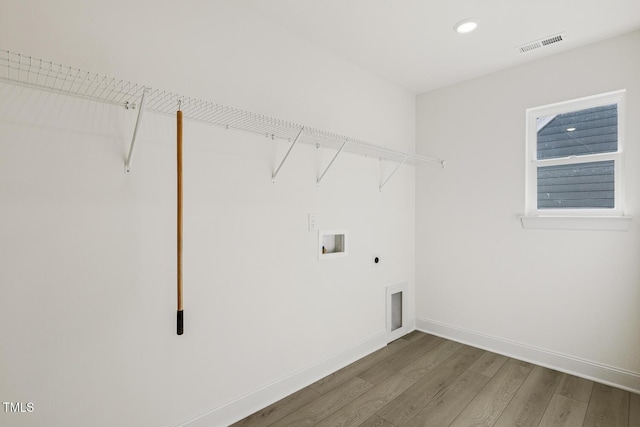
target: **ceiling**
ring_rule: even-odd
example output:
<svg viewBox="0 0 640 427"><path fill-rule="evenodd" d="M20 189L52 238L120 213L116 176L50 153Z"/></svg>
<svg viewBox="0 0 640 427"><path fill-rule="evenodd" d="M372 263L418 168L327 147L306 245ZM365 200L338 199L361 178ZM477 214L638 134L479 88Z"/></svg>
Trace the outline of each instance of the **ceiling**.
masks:
<svg viewBox="0 0 640 427"><path fill-rule="evenodd" d="M357 65L416 93L424 92L608 38L640 29L640 0L377 0L244 0L247 5L269 20ZM562 32L566 32L565 41L525 53L519 53L518 46ZM462 35L453 30L454 24L466 18L474 18L479 24L477 31Z"/></svg>

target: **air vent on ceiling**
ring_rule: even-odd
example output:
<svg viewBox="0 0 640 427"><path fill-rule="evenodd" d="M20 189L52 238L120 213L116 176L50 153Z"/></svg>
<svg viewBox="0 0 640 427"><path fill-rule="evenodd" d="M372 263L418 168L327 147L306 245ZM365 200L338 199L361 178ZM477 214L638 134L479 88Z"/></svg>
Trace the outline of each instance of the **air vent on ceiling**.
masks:
<svg viewBox="0 0 640 427"><path fill-rule="evenodd" d="M528 52L543 47L563 41L565 38L565 32L550 36L542 39L527 43L518 47L518 50L522 53Z"/></svg>

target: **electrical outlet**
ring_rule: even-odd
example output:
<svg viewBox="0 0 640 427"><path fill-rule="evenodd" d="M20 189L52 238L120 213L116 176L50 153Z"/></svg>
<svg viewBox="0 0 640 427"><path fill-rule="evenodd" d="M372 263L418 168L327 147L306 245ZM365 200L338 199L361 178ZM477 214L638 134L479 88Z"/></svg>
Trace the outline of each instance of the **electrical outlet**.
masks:
<svg viewBox="0 0 640 427"><path fill-rule="evenodd" d="M309 214L308 215L308 230L311 231L317 231L317 214L313 214L311 213Z"/></svg>

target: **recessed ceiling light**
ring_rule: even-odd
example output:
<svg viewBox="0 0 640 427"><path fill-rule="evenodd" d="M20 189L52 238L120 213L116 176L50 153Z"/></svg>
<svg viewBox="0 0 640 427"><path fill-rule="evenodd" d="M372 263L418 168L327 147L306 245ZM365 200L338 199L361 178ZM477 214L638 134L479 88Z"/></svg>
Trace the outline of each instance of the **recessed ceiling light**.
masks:
<svg viewBox="0 0 640 427"><path fill-rule="evenodd" d="M572 132L576 130L576 128L574 127L570 127L565 130L568 132Z"/></svg>
<svg viewBox="0 0 640 427"><path fill-rule="evenodd" d="M477 27L478 26L477 22L471 19L465 19L455 24L454 29L457 33L463 34L468 33L474 31Z"/></svg>

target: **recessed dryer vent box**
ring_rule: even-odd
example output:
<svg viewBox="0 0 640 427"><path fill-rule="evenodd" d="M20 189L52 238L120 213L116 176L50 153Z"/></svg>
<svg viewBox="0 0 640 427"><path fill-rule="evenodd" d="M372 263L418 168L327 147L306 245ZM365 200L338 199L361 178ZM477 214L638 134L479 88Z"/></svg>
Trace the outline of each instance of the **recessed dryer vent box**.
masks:
<svg viewBox="0 0 640 427"><path fill-rule="evenodd" d="M408 282L404 282L399 284L386 287L386 293L387 307L386 312L387 330L388 336L387 343L400 338L408 332L406 303L408 291Z"/></svg>
<svg viewBox="0 0 640 427"><path fill-rule="evenodd" d="M347 243L348 239L348 235L346 230L319 230L318 247L318 255L319 259L328 259L342 257L346 257L348 253L347 251L348 245Z"/></svg>

